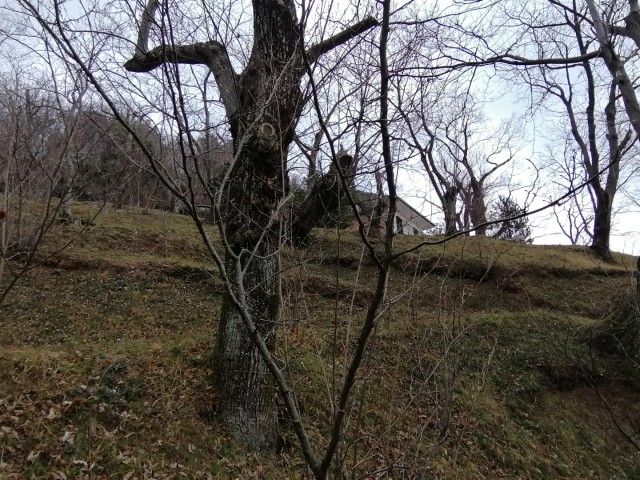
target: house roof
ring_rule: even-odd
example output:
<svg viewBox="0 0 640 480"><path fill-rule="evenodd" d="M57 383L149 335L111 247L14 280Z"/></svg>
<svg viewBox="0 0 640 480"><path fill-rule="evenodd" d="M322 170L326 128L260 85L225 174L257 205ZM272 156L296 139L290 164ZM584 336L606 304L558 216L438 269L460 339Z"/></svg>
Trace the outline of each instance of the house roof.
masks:
<svg viewBox="0 0 640 480"><path fill-rule="evenodd" d="M427 230L435 226L432 222L401 198L398 195L397 200L397 210L396 214L403 219L409 222L419 230ZM369 214L376 206L378 199L378 194L369 192L357 191L356 190L355 195L356 204L362 209L363 213ZM388 196L385 194L385 200L388 200Z"/></svg>

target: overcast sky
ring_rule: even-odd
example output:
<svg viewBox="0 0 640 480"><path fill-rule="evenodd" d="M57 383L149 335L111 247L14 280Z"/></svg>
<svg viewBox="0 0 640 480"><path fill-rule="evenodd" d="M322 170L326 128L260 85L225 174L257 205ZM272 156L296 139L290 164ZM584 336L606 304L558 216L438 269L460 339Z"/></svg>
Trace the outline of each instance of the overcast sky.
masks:
<svg viewBox="0 0 640 480"><path fill-rule="evenodd" d="M513 197L523 204L529 193L535 190L538 195L531 205L531 209L538 208L548 204L551 198L546 184L554 179L544 178L533 190L530 185L535 172L531 165L523 159L530 158L535 159L543 154L545 143L552 142L555 132L549 131L540 117L545 113L540 112L535 116L529 116L526 126L526 139L516 160L514 171L509 171L510 166L505 166L505 171L514 175L514 184L518 184L522 187L513 191ZM611 238L611 247L614 251L640 256L640 197L635 197L634 192L640 194L639 181L637 172L630 180L623 192L619 192L614 203L614 208L617 212L614 216ZM428 179L420 173L418 168L414 170L403 169L399 173L399 184L401 195L410 203L427 217L442 222L438 197L428 185ZM497 127L499 120L528 110L528 103L516 92L503 83L498 83L496 89L505 93L495 96L485 109L487 115ZM570 244L569 239L562 232L552 208L529 217L535 244ZM628 158L628 162L637 162L640 168L640 159ZM493 192L495 196L506 191L498 188ZM560 215L564 208L560 206L555 209Z"/></svg>

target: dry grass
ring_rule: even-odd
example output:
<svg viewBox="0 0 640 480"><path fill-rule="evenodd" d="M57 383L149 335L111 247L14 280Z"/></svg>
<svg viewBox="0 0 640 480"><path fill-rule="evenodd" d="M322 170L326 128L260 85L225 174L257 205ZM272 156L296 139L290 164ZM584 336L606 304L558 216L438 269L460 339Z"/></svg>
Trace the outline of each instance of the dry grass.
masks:
<svg viewBox="0 0 640 480"><path fill-rule="evenodd" d="M389 294L394 301L377 329L370 354L361 373L339 461L343 471L357 478L636 478L640 465L636 451L624 440L612 418L630 435L638 435L640 378L633 364L617 357L594 355L584 342L584 332L597 322L620 292L630 287L631 257L616 256L616 263L600 263L585 248L525 246L487 239L461 238L442 246L427 247L396 262ZM23 279L0 310L0 479L223 478L300 478L306 476L294 439L283 417L284 448L279 454L249 454L219 431L211 414L216 393L209 382L211 348L215 334L222 286L189 218L155 211L105 211L71 248L50 259L45 255L76 234L79 227L58 225L49 235L41 258L46 260ZM333 384L338 385L371 294L375 271L353 233L317 230L310 248L284 250L282 327L278 355L285 360L313 439L320 444L326 440ZM418 240L401 236L397 248L409 248ZM88 218L94 206L85 204L75 210Z"/></svg>

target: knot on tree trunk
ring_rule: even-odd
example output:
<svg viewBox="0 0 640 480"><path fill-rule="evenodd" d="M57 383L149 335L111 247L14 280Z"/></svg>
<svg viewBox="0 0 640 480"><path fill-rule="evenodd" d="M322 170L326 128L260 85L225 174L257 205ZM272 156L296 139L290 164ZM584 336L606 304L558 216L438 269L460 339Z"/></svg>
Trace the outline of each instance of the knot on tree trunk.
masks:
<svg viewBox="0 0 640 480"><path fill-rule="evenodd" d="M250 141L248 141L246 146L251 149L256 153L261 154L265 154L273 152L278 153L280 152L282 143L279 133L274 124L267 121L264 121L255 126L250 134ZM255 158L260 159L260 155Z"/></svg>

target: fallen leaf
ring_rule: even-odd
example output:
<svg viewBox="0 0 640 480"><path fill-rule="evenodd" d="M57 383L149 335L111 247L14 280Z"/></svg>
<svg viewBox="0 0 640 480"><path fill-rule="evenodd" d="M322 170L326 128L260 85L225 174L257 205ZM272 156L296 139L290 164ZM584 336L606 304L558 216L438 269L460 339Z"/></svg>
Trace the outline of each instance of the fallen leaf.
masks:
<svg viewBox="0 0 640 480"><path fill-rule="evenodd" d="M57 407L53 406L55 407L51 407L49 413L45 418L49 420L53 420L59 417L60 416L60 412Z"/></svg>
<svg viewBox="0 0 640 480"><path fill-rule="evenodd" d="M32 463L39 457L40 453L40 451L31 451L27 457L27 461L28 461Z"/></svg>
<svg viewBox="0 0 640 480"><path fill-rule="evenodd" d="M74 433L70 431L65 431L64 435L60 438L60 441L64 443L74 444Z"/></svg>

